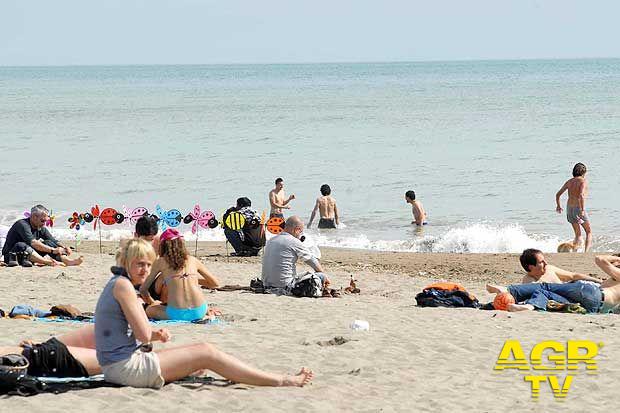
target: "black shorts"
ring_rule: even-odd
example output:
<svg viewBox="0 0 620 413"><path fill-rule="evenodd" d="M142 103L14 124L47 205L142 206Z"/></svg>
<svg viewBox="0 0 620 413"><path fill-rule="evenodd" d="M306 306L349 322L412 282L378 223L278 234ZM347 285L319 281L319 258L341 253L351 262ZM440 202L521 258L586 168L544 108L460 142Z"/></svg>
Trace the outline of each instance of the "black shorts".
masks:
<svg viewBox="0 0 620 413"><path fill-rule="evenodd" d="M88 377L89 375L84 366L76 359L71 354L66 346L54 337L45 342L26 347L21 354L29 360L28 374L37 377Z"/></svg>
<svg viewBox="0 0 620 413"><path fill-rule="evenodd" d="M335 219L321 218L320 219L318 224L318 228L325 229L333 229L337 228L335 223Z"/></svg>

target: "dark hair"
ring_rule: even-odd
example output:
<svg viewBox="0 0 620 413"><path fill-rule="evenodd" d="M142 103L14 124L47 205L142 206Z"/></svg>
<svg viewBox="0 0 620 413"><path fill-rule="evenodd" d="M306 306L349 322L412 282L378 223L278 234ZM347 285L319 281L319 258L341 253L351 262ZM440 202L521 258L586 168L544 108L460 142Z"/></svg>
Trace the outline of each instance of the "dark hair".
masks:
<svg viewBox="0 0 620 413"><path fill-rule="evenodd" d="M326 196L331 194L331 189L329 185L328 184L324 184L320 187L320 191L323 196Z"/></svg>
<svg viewBox="0 0 620 413"><path fill-rule="evenodd" d="M412 200L415 200L415 192L412 190L408 190L405 194L406 197Z"/></svg>
<svg viewBox="0 0 620 413"><path fill-rule="evenodd" d="M574 178L575 177L582 176L586 174L587 170L586 166L582 163L577 163L573 168L572 174Z"/></svg>
<svg viewBox="0 0 620 413"><path fill-rule="evenodd" d="M244 208L242 207L247 207L251 206L251 201L249 198L245 197L241 197L237 199L236 204L237 209Z"/></svg>
<svg viewBox="0 0 620 413"><path fill-rule="evenodd" d="M144 215L137 220L135 227L135 232L138 237L149 236L155 236L158 232L158 223L156 219L151 215Z"/></svg>
<svg viewBox="0 0 620 413"><path fill-rule="evenodd" d="M280 183L281 182L283 182L283 178L279 177L280 178L276 178L275 183L276 185Z"/></svg>
<svg viewBox="0 0 620 413"><path fill-rule="evenodd" d="M186 248L184 238L177 238L175 239L167 240L160 242L160 256L163 257L170 267L175 271L179 270L183 268L187 259L189 255Z"/></svg>
<svg viewBox="0 0 620 413"><path fill-rule="evenodd" d="M526 272L530 272L529 267L531 265L535 266L537 264L536 255L538 254L542 254L542 251L541 251L537 249L525 249L521 255L520 258L520 262L522 266Z"/></svg>

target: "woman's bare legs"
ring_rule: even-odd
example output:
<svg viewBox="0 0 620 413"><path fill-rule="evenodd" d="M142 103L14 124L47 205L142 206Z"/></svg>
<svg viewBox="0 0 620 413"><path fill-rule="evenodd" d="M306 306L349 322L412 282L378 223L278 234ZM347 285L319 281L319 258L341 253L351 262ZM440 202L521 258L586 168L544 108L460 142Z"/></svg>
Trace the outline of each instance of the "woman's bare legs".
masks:
<svg viewBox="0 0 620 413"><path fill-rule="evenodd" d="M150 305L145 311L149 319L164 320L170 319L169 318L166 312L166 307L165 305L157 304L153 304L155 305Z"/></svg>
<svg viewBox="0 0 620 413"><path fill-rule="evenodd" d="M311 381L313 377L313 372L304 368L295 376L283 375L265 372L249 366L236 358L221 351L211 344L201 343L160 350L157 352L160 361L161 373L165 381L169 382L186 377L199 370L210 370L225 378L234 382L259 386L303 386Z"/></svg>
<svg viewBox="0 0 620 413"><path fill-rule="evenodd" d="M67 346L84 348L89 349L95 349L95 339L94 324L92 325L88 325L56 337L60 341Z"/></svg>

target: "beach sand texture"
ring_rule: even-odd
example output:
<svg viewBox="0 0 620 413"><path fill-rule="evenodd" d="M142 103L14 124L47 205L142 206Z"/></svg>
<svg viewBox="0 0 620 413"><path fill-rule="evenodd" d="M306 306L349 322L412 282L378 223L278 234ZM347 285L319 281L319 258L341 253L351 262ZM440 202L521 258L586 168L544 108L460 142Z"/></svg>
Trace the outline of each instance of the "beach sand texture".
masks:
<svg viewBox="0 0 620 413"><path fill-rule="evenodd" d="M359 282L361 295L345 295L339 299L302 299L238 292L205 292L208 301L217 305L230 321L223 325L174 325L169 327L173 335L172 343L157 346L206 341L256 366L270 371L296 373L301 366L311 367L315 373L314 383L304 388L262 388L217 381L213 384L170 384L159 390L124 388L108 388L74 391L59 395L43 394L28 398L12 397L0 401L1 410L6 412L37 411L54 412L77 411L109 411L126 412L144 409L163 411L366 411L370 412L513 411L601 411L616 405L617 381L620 377L618 319L616 315L524 314L467 309L417 308L413 296L432 281L445 280L460 282L485 303L494 298L483 290L485 281L502 283L519 282L522 276L516 254L415 254L323 249L323 262L336 287L346 287L351 273ZM0 268L4 287L0 292L0 307L6 310L21 302L44 310L55 304L71 303L83 311L93 311L100 292L108 277L114 256L96 253L98 244L84 243L85 263L78 268ZM494 372L493 368L503 344L506 339L519 339L527 353L535 343L545 340L588 340L604 343L597 358L599 369L598 375L588 375L580 368L564 402L555 402L548 384L543 384L539 401L533 401L523 374L514 371ZM260 258L225 258L222 243L202 243L199 252L212 272L225 284L246 284L260 273ZM25 338L40 340L77 328L80 324L1 319L0 345L13 345ZM548 260L558 266L601 276L589 254L549 254ZM370 331L353 331L348 326L355 319L368 320ZM325 345L339 335L351 341L339 345ZM108 244L105 251L112 251L114 245Z"/></svg>

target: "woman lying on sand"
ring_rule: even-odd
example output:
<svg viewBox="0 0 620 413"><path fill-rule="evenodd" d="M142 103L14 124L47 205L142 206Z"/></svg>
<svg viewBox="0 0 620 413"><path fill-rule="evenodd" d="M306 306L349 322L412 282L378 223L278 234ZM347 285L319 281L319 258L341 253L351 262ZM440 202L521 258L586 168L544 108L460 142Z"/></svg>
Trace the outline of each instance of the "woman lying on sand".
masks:
<svg viewBox="0 0 620 413"><path fill-rule="evenodd" d="M148 318L192 321L201 319L207 314L207 303L201 290L201 285L210 288L216 288L219 280L210 273L202 262L188 254L183 237L175 229L168 229L160 235L160 256L153 264L150 274L140 288L140 295L149 306L146 311ZM152 284L159 281L160 291L166 288L165 297L168 301L166 306L153 300L149 290Z"/></svg>
<svg viewBox="0 0 620 413"><path fill-rule="evenodd" d="M486 288L488 292L493 293L509 292L517 303L508 305L507 311L546 310L548 301L552 300L562 303L578 303L590 313L605 313L614 312L620 305L620 256L596 256L595 262L601 269L611 277L601 284L581 280L562 284L548 283L526 284L511 285L507 287L488 284Z"/></svg>
<svg viewBox="0 0 620 413"><path fill-rule="evenodd" d="M106 380L113 383L135 387L161 388L165 382L170 382L204 370L211 370L223 377L235 382L263 386L303 386L312 380L313 372L304 368L295 376L289 376L264 372L247 365L235 358L216 349L213 345L206 343L199 343L168 348L157 351L150 351L152 341L168 342L171 337L167 329L152 330L133 287L143 283L155 258L155 252L150 244L140 239L130 240L121 252L120 261L122 267L113 267L113 276L104 289L97 303L95 314L96 321L95 326L96 355ZM162 233L162 243L166 242Z"/></svg>

